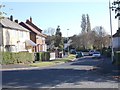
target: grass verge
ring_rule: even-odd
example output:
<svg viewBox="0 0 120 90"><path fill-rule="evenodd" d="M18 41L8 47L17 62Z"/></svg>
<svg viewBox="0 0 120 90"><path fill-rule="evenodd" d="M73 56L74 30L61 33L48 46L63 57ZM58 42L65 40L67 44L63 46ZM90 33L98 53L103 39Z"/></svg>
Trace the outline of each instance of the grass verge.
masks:
<svg viewBox="0 0 120 90"><path fill-rule="evenodd" d="M75 55L70 54L69 56L65 58L55 59L50 61L40 62L35 63L31 64L30 65L30 66L39 67L52 66L58 64L64 63L72 61L75 57Z"/></svg>

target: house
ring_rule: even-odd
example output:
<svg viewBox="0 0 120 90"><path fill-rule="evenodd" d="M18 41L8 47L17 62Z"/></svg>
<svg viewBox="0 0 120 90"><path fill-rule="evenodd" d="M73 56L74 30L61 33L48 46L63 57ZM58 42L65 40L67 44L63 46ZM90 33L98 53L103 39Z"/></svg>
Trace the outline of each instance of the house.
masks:
<svg viewBox="0 0 120 90"><path fill-rule="evenodd" d="M18 52L24 51L28 51L26 43L27 40L30 40L30 34L29 36L30 31L18 24L18 20L13 21L13 16L11 16L10 19L6 18L1 19L0 24L0 47L2 51ZM35 43L31 41L34 45L35 45Z"/></svg>
<svg viewBox="0 0 120 90"><path fill-rule="evenodd" d="M39 28L34 24L33 25L32 19L30 16L30 20L26 20L25 24L24 22L20 22L19 24L30 31L30 40L34 42L34 44L35 42L37 46L33 47L32 52L38 52L43 51L47 51L47 46L45 42L45 40L47 36L48 35L42 34L42 30Z"/></svg>
<svg viewBox="0 0 120 90"><path fill-rule="evenodd" d="M118 30L117 31L113 36L113 48L116 52L116 50L120 50L120 29Z"/></svg>

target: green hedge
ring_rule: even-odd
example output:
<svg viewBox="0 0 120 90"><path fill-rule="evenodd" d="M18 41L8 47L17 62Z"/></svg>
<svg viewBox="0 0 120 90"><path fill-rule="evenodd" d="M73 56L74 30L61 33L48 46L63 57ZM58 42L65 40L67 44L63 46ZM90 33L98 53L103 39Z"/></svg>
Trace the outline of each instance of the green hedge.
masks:
<svg viewBox="0 0 120 90"><path fill-rule="evenodd" d="M2 60L2 64L10 64L23 63L27 64L28 63L32 63L34 60L34 53L22 52L17 53L9 52L3 52L2 55L3 59Z"/></svg>
<svg viewBox="0 0 120 90"><path fill-rule="evenodd" d="M120 51L117 51L113 54L116 54L114 56L115 64L120 65Z"/></svg>
<svg viewBox="0 0 120 90"><path fill-rule="evenodd" d="M50 52L38 52L40 53L35 53L35 59L36 57L35 61L46 61L50 60Z"/></svg>

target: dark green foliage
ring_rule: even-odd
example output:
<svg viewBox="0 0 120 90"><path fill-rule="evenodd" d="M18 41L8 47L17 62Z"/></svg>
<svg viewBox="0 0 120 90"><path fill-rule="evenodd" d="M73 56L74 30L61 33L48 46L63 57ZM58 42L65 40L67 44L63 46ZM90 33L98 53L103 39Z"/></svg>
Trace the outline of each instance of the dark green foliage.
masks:
<svg viewBox="0 0 120 90"><path fill-rule="evenodd" d="M61 50L63 49L63 45L62 34L60 31L60 26L58 26L56 30L55 39L54 46Z"/></svg>
<svg viewBox="0 0 120 90"><path fill-rule="evenodd" d="M87 24L86 28L87 32L90 32L91 31L91 27L89 15L87 13L87 15L86 19L87 17L86 26Z"/></svg>
<svg viewBox="0 0 120 90"><path fill-rule="evenodd" d="M51 60L50 59L50 53L49 52L45 52L45 61Z"/></svg>
<svg viewBox="0 0 120 90"><path fill-rule="evenodd" d="M46 61L50 60L50 52L38 52L40 53L35 53L36 58L35 56L36 59L34 60L39 61Z"/></svg>
<svg viewBox="0 0 120 90"><path fill-rule="evenodd" d="M114 54L114 56L115 64L120 65L120 51L116 51Z"/></svg>
<svg viewBox="0 0 120 90"><path fill-rule="evenodd" d="M82 33L85 33L86 31L86 18L85 14L82 14L82 19L81 23Z"/></svg>
<svg viewBox="0 0 120 90"><path fill-rule="evenodd" d="M11 64L22 63L27 64L28 63L32 63L34 60L34 54L33 53L23 52L16 53L10 52L4 52L2 53L3 59L2 60L2 64Z"/></svg>
<svg viewBox="0 0 120 90"><path fill-rule="evenodd" d="M100 53L102 51L101 55L102 53L102 55L107 57L111 57L111 52L112 54L111 48L109 48L103 47L101 51L99 48Z"/></svg>

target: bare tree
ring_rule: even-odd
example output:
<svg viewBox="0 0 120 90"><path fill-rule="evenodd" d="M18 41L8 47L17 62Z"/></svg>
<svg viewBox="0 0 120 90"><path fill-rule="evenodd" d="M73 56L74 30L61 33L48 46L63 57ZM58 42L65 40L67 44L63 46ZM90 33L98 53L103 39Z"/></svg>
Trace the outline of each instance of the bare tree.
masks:
<svg viewBox="0 0 120 90"><path fill-rule="evenodd" d="M97 27L93 28L94 34L95 32L94 38L92 38L94 46L95 47L98 49L102 49L105 45L106 40L104 40L107 34L106 35L105 29L101 26L95 26ZM93 35L92 34L92 36L93 36Z"/></svg>
<svg viewBox="0 0 120 90"><path fill-rule="evenodd" d="M51 35L49 36L55 35L55 29L51 27L47 28L49 29L43 31L44 34Z"/></svg>
<svg viewBox="0 0 120 90"><path fill-rule="evenodd" d="M0 5L0 19L4 18L4 15L6 15L6 13L2 11L2 8L6 6L4 5Z"/></svg>

